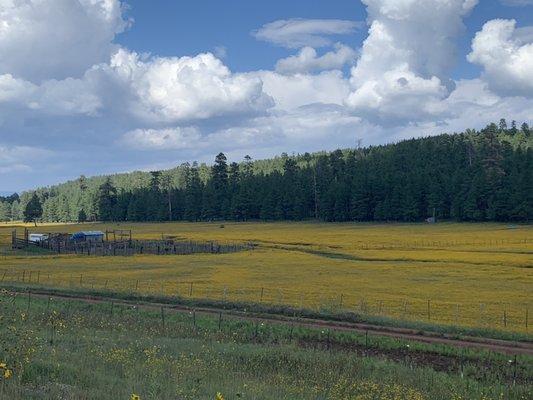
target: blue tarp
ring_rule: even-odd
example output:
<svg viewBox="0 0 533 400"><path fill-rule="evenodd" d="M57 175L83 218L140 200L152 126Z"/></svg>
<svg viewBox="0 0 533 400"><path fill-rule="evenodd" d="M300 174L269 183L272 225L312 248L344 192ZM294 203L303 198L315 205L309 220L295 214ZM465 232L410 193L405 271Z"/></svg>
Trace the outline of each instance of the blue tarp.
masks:
<svg viewBox="0 0 533 400"><path fill-rule="evenodd" d="M73 234L71 237L72 240L84 240L88 238L97 238L102 237L103 239L104 233L100 231L81 231L83 232L78 232Z"/></svg>

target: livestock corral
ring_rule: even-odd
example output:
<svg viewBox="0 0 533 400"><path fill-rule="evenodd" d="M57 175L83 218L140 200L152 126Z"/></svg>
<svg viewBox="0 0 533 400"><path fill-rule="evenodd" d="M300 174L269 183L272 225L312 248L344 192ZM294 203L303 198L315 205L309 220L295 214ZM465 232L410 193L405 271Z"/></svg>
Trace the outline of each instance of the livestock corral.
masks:
<svg viewBox="0 0 533 400"><path fill-rule="evenodd" d="M168 255L185 255L199 253L208 253L217 254L241 251L253 249L254 243L220 243L213 241L195 241L185 240L173 235L162 235L161 240L135 240L132 236L132 230L106 230L105 233L101 231L81 231L74 233L30 233L29 229L25 226L23 238L19 239L16 228L12 232L11 249L24 250L30 248L37 248L60 254L69 254L93 256L131 256L137 254Z"/></svg>
<svg viewBox="0 0 533 400"><path fill-rule="evenodd" d="M0 279L3 284L11 283L86 290L107 290L116 292L271 305L340 313L346 312L404 320L516 332L529 332L531 323L531 294L533 290L533 231L530 225L480 224L331 224L309 223L199 223L44 225L30 230L45 232L51 236L58 233L70 234L81 231L109 231L133 232L126 240L114 240L108 234L88 258L86 245L78 243L73 251L61 252L47 248L46 241L29 249L10 250L13 229L23 230L24 226L7 225L0 228L0 239L4 246L4 255L0 260ZM116 255L102 258L97 255Z"/></svg>

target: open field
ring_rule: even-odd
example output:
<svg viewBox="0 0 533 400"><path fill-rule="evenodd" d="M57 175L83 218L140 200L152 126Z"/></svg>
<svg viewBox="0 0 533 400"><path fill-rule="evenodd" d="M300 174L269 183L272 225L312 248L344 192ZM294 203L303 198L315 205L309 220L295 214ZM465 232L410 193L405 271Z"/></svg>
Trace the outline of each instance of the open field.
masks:
<svg viewBox="0 0 533 400"><path fill-rule="evenodd" d="M531 391L532 357L520 355L511 359L506 355L478 350L412 342L356 333L296 326L288 324L242 320L225 314L218 317L142 305L137 307L107 301L100 303L39 297L0 291L0 335L8 345L0 347L0 398L13 400L44 399L116 400L133 398L133 393L143 400L174 400L269 399L380 400L390 399L413 400L525 400Z"/></svg>
<svg viewBox="0 0 533 400"><path fill-rule="evenodd" d="M502 224L461 224L445 223L433 225L409 224L237 223L198 223L163 223L159 224L113 224L51 225L31 229L36 232L72 232L80 230L133 229L135 239L159 239L163 233L173 235L185 240L252 241L258 245L255 250L229 254L198 254L183 256L88 257L67 255L14 254L6 249L0 259L0 278L5 282L30 282L50 286L94 288L222 300L283 304L312 309L349 310L372 315L382 315L402 319L496 329L524 333L531 329L531 319L533 284L533 229L530 224L512 227ZM0 244L9 245L12 226L0 224Z"/></svg>

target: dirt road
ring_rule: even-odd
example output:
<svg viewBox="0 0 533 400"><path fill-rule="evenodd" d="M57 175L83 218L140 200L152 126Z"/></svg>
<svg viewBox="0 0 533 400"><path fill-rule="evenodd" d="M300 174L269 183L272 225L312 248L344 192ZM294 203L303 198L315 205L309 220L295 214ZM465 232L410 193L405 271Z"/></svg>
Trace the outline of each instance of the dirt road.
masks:
<svg viewBox="0 0 533 400"><path fill-rule="evenodd" d="M143 301L139 302L110 297L76 294L60 294L49 292L45 290L31 290L31 296L45 298L51 297L63 300L82 301L93 303L112 303L132 306L136 306L147 309L163 308L172 312L189 313L194 311L198 314L211 315L216 316L220 314L232 318L250 321L284 324L319 329L353 332L432 344L440 344L457 347L478 349L513 355L526 355L533 356L533 342L523 342L491 339L478 337L464 336L457 338L450 335L418 330L360 323L339 322L315 319L283 316L271 314L258 314L250 312L203 307L190 307L178 304L167 304ZM27 294L27 291L21 291L17 293Z"/></svg>

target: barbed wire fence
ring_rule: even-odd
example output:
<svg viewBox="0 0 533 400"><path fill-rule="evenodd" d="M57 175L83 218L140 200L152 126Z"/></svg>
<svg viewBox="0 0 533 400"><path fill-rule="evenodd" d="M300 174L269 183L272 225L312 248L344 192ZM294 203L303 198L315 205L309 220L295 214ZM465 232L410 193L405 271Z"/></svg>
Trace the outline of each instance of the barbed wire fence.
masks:
<svg viewBox="0 0 533 400"><path fill-rule="evenodd" d="M404 298L366 293L343 293L333 288L329 291L313 292L287 288L262 286L248 287L232 285L216 285L207 281L118 278L113 279L85 274L51 273L33 269L13 269L0 269L0 285L21 284L37 288L63 288L84 291L102 291L121 294L219 302L242 303L276 307L288 307L298 310L308 310L340 314L351 312L358 315L389 318L408 321L502 330L513 332L530 332L530 303L486 302L475 302L463 303L438 299Z"/></svg>

